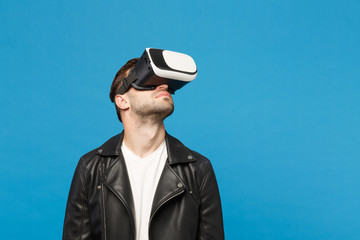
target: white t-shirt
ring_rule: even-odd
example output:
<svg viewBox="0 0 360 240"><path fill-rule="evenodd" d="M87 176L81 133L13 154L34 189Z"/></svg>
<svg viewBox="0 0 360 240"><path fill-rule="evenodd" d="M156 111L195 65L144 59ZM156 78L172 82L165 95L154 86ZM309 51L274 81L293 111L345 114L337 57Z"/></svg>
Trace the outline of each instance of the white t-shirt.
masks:
<svg viewBox="0 0 360 240"><path fill-rule="evenodd" d="M136 155L127 148L123 141L121 148L127 168L134 201L135 213L136 236L136 240L148 240L148 230L152 204L154 195L162 172L164 168L167 157L167 151L165 141L151 154L147 157L141 158Z"/></svg>

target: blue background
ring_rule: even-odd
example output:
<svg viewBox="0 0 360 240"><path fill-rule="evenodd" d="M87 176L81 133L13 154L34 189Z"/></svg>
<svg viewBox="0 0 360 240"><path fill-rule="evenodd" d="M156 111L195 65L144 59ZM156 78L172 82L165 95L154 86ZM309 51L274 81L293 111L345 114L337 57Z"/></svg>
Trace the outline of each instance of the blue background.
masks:
<svg viewBox="0 0 360 240"><path fill-rule="evenodd" d="M156 47L190 54L196 61L199 72L197 79L175 94L175 112L166 122L167 131L189 147L200 152L212 160L216 172L221 193L226 235L227 239L340 239L360 239L360 126L360 69L360 1L146 1L22 1L0 0L0 77L1 81L0 168L0 225L2 239L60 239L67 196L73 173L79 157L122 130L108 96L111 83L116 72L128 59L140 56L145 47Z"/></svg>

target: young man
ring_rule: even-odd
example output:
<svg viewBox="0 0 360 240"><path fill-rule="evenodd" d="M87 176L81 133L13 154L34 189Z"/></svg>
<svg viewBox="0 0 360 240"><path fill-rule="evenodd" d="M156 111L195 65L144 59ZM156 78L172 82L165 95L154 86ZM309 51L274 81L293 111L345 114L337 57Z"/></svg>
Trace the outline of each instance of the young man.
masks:
<svg viewBox="0 0 360 240"><path fill-rule="evenodd" d="M73 178L68 199L63 232L63 240L118 240L122 239L131 240L163 240L224 239L221 205L217 184L212 166L208 159L199 154L187 148L178 140L166 133L163 120L173 112L174 108L173 100L166 83L161 84L152 90L137 90L130 86L124 94L119 94L119 89L138 59L131 59L119 70L114 79L111 87L110 98L115 104L118 116L124 127L124 132L110 139L100 147L86 154L80 159Z"/></svg>

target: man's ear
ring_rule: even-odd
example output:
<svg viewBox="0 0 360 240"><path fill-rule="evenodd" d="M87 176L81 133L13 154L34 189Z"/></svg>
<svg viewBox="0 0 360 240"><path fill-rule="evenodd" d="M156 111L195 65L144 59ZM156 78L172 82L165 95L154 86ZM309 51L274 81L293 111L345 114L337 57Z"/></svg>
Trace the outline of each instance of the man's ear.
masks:
<svg viewBox="0 0 360 240"><path fill-rule="evenodd" d="M124 95L126 94L122 95L119 94L115 96L115 102L118 107L123 110L125 110L129 108L129 102L126 96Z"/></svg>

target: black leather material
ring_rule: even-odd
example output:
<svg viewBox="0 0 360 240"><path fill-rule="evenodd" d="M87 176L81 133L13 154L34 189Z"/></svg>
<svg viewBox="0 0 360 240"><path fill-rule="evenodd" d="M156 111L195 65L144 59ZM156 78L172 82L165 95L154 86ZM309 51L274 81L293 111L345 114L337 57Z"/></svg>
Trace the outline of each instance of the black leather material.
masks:
<svg viewBox="0 0 360 240"><path fill-rule="evenodd" d="M187 148L179 141L166 133L166 141L168 153L168 158L157 187L153 202L149 227L149 240L189 240L196 239L207 240L214 239L219 240L224 239L224 233L220 198L216 179L210 161L198 153ZM134 206L131 188L125 163L120 148L123 137L123 133L110 139L100 147L84 155L80 160L75 171L71 186L67 204L63 232L63 240L135 240Z"/></svg>

